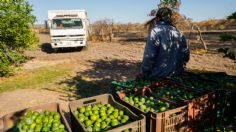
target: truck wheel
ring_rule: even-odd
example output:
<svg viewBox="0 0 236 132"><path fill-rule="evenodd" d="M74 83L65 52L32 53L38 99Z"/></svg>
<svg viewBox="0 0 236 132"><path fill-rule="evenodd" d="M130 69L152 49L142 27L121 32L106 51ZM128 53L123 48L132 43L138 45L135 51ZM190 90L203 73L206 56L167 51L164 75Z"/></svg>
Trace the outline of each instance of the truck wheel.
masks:
<svg viewBox="0 0 236 132"><path fill-rule="evenodd" d="M82 51L84 47L77 47L78 52L79 51Z"/></svg>
<svg viewBox="0 0 236 132"><path fill-rule="evenodd" d="M84 45L84 50L88 50L88 45L86 45L85 47Z"/></svg>
<svg viewBox="0 0 236 132"><path fill-rule="evenodd" d="M54 48L53 51L55 53L59 52L58 51L58 48Z"/></svg>

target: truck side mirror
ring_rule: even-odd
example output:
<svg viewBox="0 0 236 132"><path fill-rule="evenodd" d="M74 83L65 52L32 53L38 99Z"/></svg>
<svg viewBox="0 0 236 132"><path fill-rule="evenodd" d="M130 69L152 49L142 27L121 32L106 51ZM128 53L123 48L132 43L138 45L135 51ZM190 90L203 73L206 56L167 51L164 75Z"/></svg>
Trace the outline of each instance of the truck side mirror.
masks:
<svg viewBox="0 0 236 132"><path fill-rule="evenodd" d="M48 21L45 20L44 22L46 23L44 23L45 29L48 29Z"/></svg>

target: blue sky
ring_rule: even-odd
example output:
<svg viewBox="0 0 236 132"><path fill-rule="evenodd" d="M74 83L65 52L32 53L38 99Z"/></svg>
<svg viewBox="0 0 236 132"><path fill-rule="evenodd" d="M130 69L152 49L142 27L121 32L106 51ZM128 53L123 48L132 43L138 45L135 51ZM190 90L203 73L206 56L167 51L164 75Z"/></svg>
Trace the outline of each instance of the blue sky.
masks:
<svg viewBox="0 0 236 132"><path fill-rule="evenodd" d="M152 18L147 15L153 9L155 9L159 3L159 0L28 0L31 5L32 3L34 11L33 14L36 15L38 21L35 23L42 24L47 18L47 10L66 9L83 9L87 10L91 24L95 21L100 20L105 18L112 19L116 22L120 22L125 23L130 22L134 23L137 22L142 23ZM219 19L223 19L232 13L236 11L236 0L183 0L180 9L181 14L185 15L189 18L193 19L193 21L199 21L214 18Z"/></svg>

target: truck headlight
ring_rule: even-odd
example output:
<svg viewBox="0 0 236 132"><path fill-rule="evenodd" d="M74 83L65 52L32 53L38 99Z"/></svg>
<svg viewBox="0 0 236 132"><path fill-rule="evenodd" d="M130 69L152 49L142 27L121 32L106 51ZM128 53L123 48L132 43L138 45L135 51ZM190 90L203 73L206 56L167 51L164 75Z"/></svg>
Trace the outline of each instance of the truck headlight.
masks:
<svg viewBox="0 0 236 132"><path fill-rule="evenodd" d="M83 38L78 38L79 41L83 41L85 39Z"/></svg>
<svg viewBox="0 0 236 132"><path fill-rule="evenodd" d="M61 40L57 39L52 40L55 42L59 42Z"/></svg>

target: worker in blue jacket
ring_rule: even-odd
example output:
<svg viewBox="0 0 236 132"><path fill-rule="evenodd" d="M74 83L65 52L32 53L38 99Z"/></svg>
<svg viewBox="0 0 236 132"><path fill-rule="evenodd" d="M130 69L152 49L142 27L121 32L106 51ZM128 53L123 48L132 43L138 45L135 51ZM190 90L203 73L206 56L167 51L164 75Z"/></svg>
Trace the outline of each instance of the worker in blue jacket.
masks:
<svg viewBox="0 0 236 132"><path fill-rule="evenodd" d="M138 79L144 78L149 79L161 78L180 74L185 70L186 64L189 60L190 53L188 48L186 39L185 38L181 32L173 25L171 20L172 10L168 8L160 8L157 12L155 18L148 23L154 23L150 29L146 45L144 52L142 65L141 67L141 71L137 78Z"/></svg>

